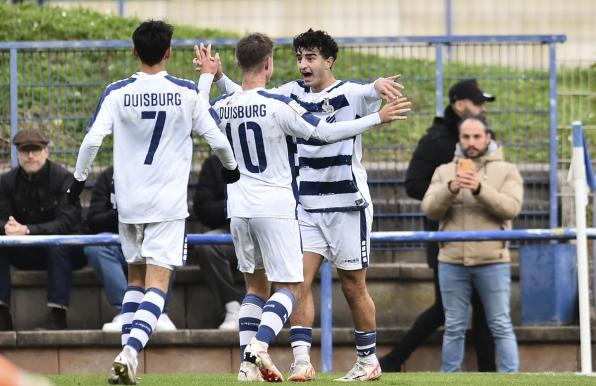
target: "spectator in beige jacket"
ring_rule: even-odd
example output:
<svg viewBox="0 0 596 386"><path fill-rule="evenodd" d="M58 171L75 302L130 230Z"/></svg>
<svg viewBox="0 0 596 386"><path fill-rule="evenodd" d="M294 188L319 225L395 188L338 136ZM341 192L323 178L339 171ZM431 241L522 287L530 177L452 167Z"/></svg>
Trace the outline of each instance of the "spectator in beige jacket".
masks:
<svg viewBox="0 0 596 386"><path fill-rule="evenodd" d="M523 181L515 165L504 162L501 148L491 139L486 120L478 115L465 118L460 124L459 137L453 162L442 165L435 170L431 183L422 202L423 211L428 218L439 221L439 229L447 231L496 230L512 229L512 220L521 210L523 195ZM498 372L516 372L519 366L518 350L510 315L510 255L505 241L482 241L478 242L453 242L441 243L439 255L439 283L446 317L442 353L442 371L450 372L461 371L470 300L472 289L476 289L484 306L486 317L494 339L498 355Z"/></svg>

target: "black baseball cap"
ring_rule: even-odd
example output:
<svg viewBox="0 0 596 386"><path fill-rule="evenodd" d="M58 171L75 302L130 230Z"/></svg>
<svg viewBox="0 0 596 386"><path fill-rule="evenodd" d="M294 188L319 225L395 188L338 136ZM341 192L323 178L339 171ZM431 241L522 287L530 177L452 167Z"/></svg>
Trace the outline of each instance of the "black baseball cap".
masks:
<svg viewBox="0 0 596 386"><path fill-rule="evenodd" d="M496 99L494 95L483 92L480 88L476 80L477 79L466 79L457 83L450 88L449 93L449 98L450 104L452 104L459 100L466 99L470 99L474 104L480 105L486 102L492 102Z"/></svg>

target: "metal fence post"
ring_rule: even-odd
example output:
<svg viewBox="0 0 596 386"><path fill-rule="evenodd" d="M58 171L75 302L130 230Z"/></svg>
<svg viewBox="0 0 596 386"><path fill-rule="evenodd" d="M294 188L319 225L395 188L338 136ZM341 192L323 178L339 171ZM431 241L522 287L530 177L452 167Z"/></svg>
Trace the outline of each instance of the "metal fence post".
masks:
<svg viewBox="0 0 596 386"><path fill-rule="evenodd" d="M443 57L442 59L443 44L438 43L435 48L435 103L436 107L435 116L443 116L443 109L444 111L443 102L443 69Z"/></svg>
<svg viewBox="0 0 596 386"><path fill-rule="evenodd" d="M124 15L124 8L125 0L118 0L118 12L119 16L123 17Z"/></svg>
<svg viewBox="0 0 596 386"><path fill-rule="evenodd" d="M10 51L10 110L11 132L9 140L11 144L12 139L18 130L18 73L17 48L11 48ZM18 160L15 146L11 146L11 165L14 169L18 164Z"/></svg>
<svg viewBox="0 0 596 386"><path fill-rule="evenodd" d="M321 305L321 354L322 372L331 372L333 368L333 361L332 356L333 352L332 321L332 274L331 263L328 261L324 261L320 269L321 291L320 289Z"/></svg>
<svg viewBox="0 0 596 386"><path fill-rule="evenodd" d="M445 0L445 26L446 28L445 32L447 37L451 37L452 33L453 33L452 28L452 21L453 23L452 16L452 1L450 0ZM451 45L447 45L447 60L449 61L451 58Z"/></svg>
<svg viewBox="0 0 596 386"><path fill-rule="evenodd" d="M557 80L556 43L549 43L549 87L550 127L550 165L549 192L550 210L549 219L550 227L554 228L558 227L558 182L557 178L558 166L558 152L557 129Z"/></svg>

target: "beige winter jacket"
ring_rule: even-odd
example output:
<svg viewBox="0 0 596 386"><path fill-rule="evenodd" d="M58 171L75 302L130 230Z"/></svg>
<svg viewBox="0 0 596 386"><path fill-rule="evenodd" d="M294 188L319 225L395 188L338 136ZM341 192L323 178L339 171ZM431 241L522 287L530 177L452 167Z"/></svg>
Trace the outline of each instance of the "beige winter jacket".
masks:
<svg viewBox="0 0 596 386"><path fill-rule="evenodd" d="M454 161L440 166L434 172L431 183L422 201L423 212L428 218L439 221L439 230L451 231L462 230L501 230L512 229L512 219L521 211L523 196L523 180L515 165L504 161L500 147L491 141L488 152L474 161L480 179L481 187L478 195L473 195L469 189L462 189L455 195L448 190L448 182L455 179L457 160L463 157L459 144L456 149ZM494 263L509 262L510 256L506 241L482 241L480 242L448 242L440 243L439 261L470 266Z"/></svg>

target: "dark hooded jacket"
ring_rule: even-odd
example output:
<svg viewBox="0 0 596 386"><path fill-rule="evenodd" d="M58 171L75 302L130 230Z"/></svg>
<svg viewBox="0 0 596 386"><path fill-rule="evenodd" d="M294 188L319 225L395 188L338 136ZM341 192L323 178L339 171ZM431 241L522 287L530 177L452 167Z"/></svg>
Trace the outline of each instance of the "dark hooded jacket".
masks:
<svg viewBox="0 0 596 386"><path fill-rule="evenodd" d="M412 198L422 201L423 198L429 186L435 170L440 165L451 162L453 159L456 145L458 142L458 126L461 119L454 111L450 105L444 110L444 117L435 117L431 126L420 140L414 152L406 173L406 177L405 186L407 195ZM437 259L439 248L437 243L426 243L427 262L431 268L435 268L438 263ZM424 217L424 229L430 231L434 231L438 230L438 222L430 220Z"/></svg>

